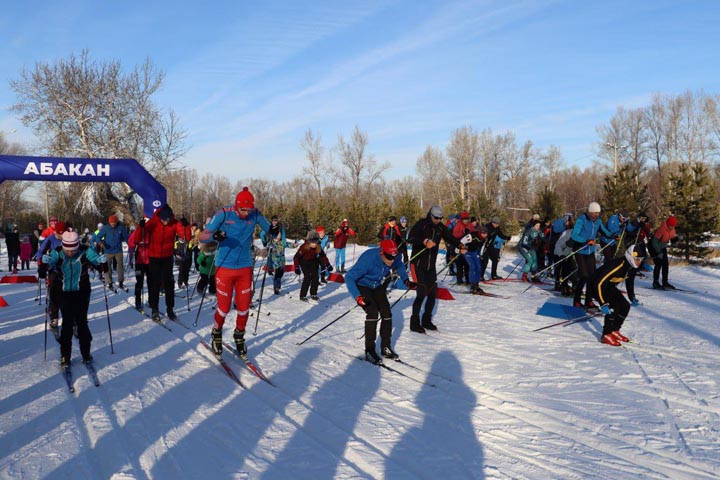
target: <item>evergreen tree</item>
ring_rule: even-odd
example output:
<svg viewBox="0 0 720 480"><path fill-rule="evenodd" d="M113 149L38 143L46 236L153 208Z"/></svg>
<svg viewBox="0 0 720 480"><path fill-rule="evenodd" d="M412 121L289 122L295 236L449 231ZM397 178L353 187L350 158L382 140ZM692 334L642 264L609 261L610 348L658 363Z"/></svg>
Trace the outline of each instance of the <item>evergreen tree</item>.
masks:
<svg viewBox="0 0 720 480"><path fill-rule="evenodd" d="M677 217L678 223L676 229L679 239L675 246L682 254L687 262L691 256L704 257L710 249L704 245L718 226L719 211L717 201L717 189L711 180L707 166L702 163L688 164L684 163L679 166L678 172L669 175L667 193L667 205L672 213Z"/></svg>
<svg viewBox="0 0 720 480"><path fill-rule="evenodd" d="M546 186L539 194L536 202L533 208L533 212L536 212L540 214L541 219L548 218L546 219L554 220L562 215L562 204L559 195L553 190Z"/></svg>
<svg viewBox="0 0 720 480"><path fill-rule="evenodd" d="M604 180L602 205L603 209L610 215L624 209L631 213L631 215L647 210L649 203L648 186L640 180L638 168L630 164L625 164L619 170L615 176L611 173L605 176Z"/></svg>

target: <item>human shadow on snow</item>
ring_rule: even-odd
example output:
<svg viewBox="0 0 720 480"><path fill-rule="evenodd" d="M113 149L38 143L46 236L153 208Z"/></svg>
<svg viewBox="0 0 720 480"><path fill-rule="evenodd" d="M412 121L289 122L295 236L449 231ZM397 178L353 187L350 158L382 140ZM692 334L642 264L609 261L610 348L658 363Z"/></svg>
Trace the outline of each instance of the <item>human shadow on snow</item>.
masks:
<svg viewBox="0 0 720 480"><path fill-rule="evenodd" d="M444 383L444 389L452 390L452 396L438 388L423 386L415 400L416 407L424 413L422 424L413 427L406 431L394 447L387 460L384 477L393 479L414 478L483 479L484 452L475 432L475 428L472 421L472 413L477 401L475 393L459 379L449 383ZM431 371L454 372L453 378L462 379L462 367L457 357L449 351L443 351L436 356ZM428 381L435 381L434 376L429 376ZM398 469L398 465L402 466L403 470Z"/></svg>

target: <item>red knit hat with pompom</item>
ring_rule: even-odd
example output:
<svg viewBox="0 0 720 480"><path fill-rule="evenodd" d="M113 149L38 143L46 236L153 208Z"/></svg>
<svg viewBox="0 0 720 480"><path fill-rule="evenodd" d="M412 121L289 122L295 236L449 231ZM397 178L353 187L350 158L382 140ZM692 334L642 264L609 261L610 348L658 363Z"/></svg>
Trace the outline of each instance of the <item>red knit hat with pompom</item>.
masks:
<svg viewBox="0 0 720 480"><path fill-rule="evenodd" d="M244 208L246 209L250 209L254 208L254 197L247 187L243 187L242 191L237 194L235 202L235 207L236 211Z"/></svg>
<svg viewBox="0 0 720 480"><path fill-rule="evenodd" d="M677 219L675 216L671 215L670 215L666 221L668 226L671 227L675 227L677 224Z"/></svg>

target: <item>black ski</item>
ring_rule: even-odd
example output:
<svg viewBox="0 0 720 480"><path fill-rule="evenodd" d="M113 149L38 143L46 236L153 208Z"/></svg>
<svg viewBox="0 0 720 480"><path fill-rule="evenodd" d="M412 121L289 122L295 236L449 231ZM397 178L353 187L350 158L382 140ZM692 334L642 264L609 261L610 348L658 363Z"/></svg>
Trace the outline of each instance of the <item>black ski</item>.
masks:
<svg viewBox="0 0 720 480"><path fill-rule="evenodd" d="M553 327L562 325L565 326L581 322L590 320L596 316L597 316L597 313L588 313L584 315L579 317L578 317L558 322L542 327L532 330L534 332L540 331L546 329Z"/></svg>
<svg viewBox="0 0 720 480"><path fill-rule="evenodd" d="M453 293L464 294L469 294L494 298L508 299L512 297L506 296L492 293L483 291L484 292L462 291L453 291Z"/></svg>
<svg viewBox="0 0 720 480"><path fill-rule="evenodd" d="M354 359L374 365L401 376L418 383L433 387L437 386L427 381L421 380L416 378L389 366L383 363L377 363L377 364L366 359L365 356L355 356L341 350L338 350Z"/></svg>
<svg viewBox="0 0 720 480"><path fill-rule="evenodd" d="M665 288L667 287L659 288L655 288L651 286L643 286L643 288L645 288L657 291L675 292L682 293L692 294L696 294L699 292L692 290L685 289L674 287L676 288Z"/></svg>
<svg viewBox="0 0 720 480"><path fill-rule="evenodd" d="M243 384L239 378L232 369L225 361L221 356L219 357L215 355L210 346L206 341L202 340L201 339L200 344L205 347L216 360L220 365L228 376L236 383L243 388L247 390L247 387Z"/></svg>
<svg viewBox="0 0 720 480"><path fill-rule="evenodd" d="M397 357L394 361L409 368L416 370L420 372L440 378L455 383L455 380L449 377L439 374L430 371L416 366L408 363L403 360Z"/></svg>
<svg viewBox="0 0 720 480"><path fill-rule="evenodd" d="M74 393L75 389L73 383L73 377L72 370L70 365L64 367L62 366L60 367L68 387L69 392Z"/></svg>
<svg viewBox="0 0 720 480"><path fill-rule="evenodd" d="M83 362L88 372L88 374L91 379L91 380L96 387L100 387L100 382L94 364L92 360L91 360L87 362Z"/></svg>
<svg viewBox="0 0 720 480"><path fill-rule="evenodd" d="M254 363L247 358L247 355L241 355L234 346L224 341L223 344L227 350L228 350L245 363L246 367L254 374L259 378L264 381L273 386L274 385L259 369Z"/></svg>

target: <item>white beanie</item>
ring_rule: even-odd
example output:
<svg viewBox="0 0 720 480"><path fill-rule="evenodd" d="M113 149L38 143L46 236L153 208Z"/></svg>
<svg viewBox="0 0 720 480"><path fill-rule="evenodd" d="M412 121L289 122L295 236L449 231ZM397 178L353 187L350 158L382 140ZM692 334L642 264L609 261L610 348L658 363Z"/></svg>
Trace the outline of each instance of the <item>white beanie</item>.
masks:
<svg viewBox="0 0 720 480"><path fill-rule="evenodd" d="M588 207L588 213L599 213L601 212L601 208L599 204L596 202L591 202Z"/></svg>

